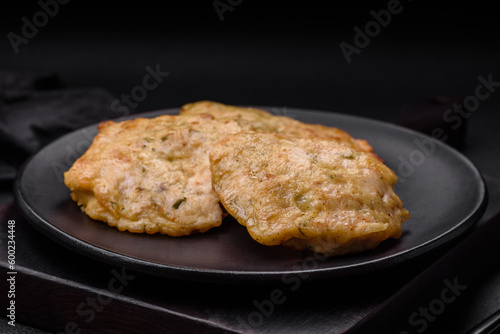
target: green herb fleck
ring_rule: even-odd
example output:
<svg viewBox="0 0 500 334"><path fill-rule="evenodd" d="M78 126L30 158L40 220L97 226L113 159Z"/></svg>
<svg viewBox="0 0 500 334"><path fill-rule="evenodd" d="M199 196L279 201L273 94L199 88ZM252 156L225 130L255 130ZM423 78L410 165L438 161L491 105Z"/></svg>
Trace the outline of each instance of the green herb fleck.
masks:
<svg viewBox="0 0 500 334"><path fill-rule="evenodd" d="M148 142L152 142L154 140L152 138L148 137L144 137L144 140Z"/></svg>
<svg viewBox="0 0 500 334"><path fill-rule="evenodd" d="M352 155L347 155L349 156L344 156L344 158L348 159L352 159L356 158Z"/></svg>
<svg viewBox="0 0 500 334"><path fill-rule="evenodd" d="M181 204L186 200L186 197L184 197L178 200L178 201L174 203L173 208L174 209L178 209Z"/></svg>
<svg viewBox="0 0 500 334"><path fill-rule="evenodd" d="M115 209L118 204L118 203L111 201L110 202L110 203L113 209Z"/></svg>

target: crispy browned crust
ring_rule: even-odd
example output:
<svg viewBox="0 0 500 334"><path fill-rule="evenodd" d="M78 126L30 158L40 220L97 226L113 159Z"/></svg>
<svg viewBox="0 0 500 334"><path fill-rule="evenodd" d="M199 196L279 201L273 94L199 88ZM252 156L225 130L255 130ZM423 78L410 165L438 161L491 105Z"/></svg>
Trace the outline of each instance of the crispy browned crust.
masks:
<svg viewBox="0 0 500 334"><path fill-rule="evenodd" d="M242 131L236 122L215 120L209 115L175 116L164 115L153 119L138 118L134 120L116 123L111 121L104 122L99 125L99 132L92 144L83 156L79 158L65 175L65 182L72 192L71 196L91 218L102 221L121 230L139 233L160 233L175 236L180 236L206 231L221 224L223 215L218 198L212 190L208 156L209 148L224 135Z"/></svg>
<svg viewBox="0 0 500 334"><path fill-rule="evenodd" d="M366 140L353 138L350 134L338 128L325 126L317 124L310 124L302 122L286 116L276 116L262 109L241 107L227 105L211 101L202 101L188 104L181 107L180 115L192 115L209 114L218 119L230 119L237 122L246 132L261 132L280 133L300 138L314 138L335 141L351 147L359 151L368 153L378 158L374 152L372 147Z"/></svg>
<svg viewBox="0 0 500 334"><path fill-rule="evenodd" d="M65 175L65 183L72 191L71 196L89 217L102 221L123 231L138 233L159 233L175 236L183 236L206 231L221 224L223 218L227 213L220 208L219 197L229 213L239 217L223 193L237 186L242 180L226 183L221 187L222 177L212 188L212 171L224 170L227 175L238 172L230 169L226 170L217 163L210 169L209 152L216 146L218 154L224 155L218 142L226 143L225 138L231 134L246 133L254 139L269 136L282 136L291 140L326 143L334 148L340 146L367 157L374 161L378 159L369 143L364 140L353 138L346 132L337 128L305 123L288 117L274 115L262 109L237 107L209 101L202 101L183 105L179 115L165 115L151 119L143 118L120 122L106 121L98 125L99 133L86 153L78 159ZM278 242L297 248L312 247L320 251L324 236L303 238L298 235L288 233ZM370 236L350 238L350 249L367 248L370 242L377 245L382 238ZM257 198L263 194L256 188L248 189L247 195ZM397 233L390 229L379 234L384 237L396 237ZM232 168L238 168L238 155L228 154L234 160ZM296 180L291 178L288 186L293 187ZM239 222L247 222L247 218L240 218ZM360 247L356 240L363 239ZM267 240L257 236L259 242ZM290 163L289 169L296 168ZM249 199L249 204L256 201ZM216 194L213 187L218 189Z"/></svg>
<svg viewBox="0 0 500 334"><path fill-rule="evenodd" d="M299 249L308 249L330 255L338 255L371 249L387 238L399 238L401 234L401 225L410 215L402 206L402 202L393 190L396 180L395 173L368 153L357 151L348 146L325 140L296 138L280 134L241 133L232 135L217 143L210 154L213 187L227 211L246 227L253 239L265 245L283 245Z"/></svg>

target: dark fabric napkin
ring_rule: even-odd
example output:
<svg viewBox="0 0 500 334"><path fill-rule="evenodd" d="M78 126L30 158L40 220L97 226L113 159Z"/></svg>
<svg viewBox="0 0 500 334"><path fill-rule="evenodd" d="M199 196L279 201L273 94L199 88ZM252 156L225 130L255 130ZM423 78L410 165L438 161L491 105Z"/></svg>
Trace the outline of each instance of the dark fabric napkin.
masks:
<svg viewBox="0 0 500 334"><path fill-rule="evenodd" d="M66 133L96 122L106 119L115 118L120 116L110 108L114 97L103 88L69 88L65 86L58 76L50 73L12 72L0 72L0 180L10 180L14 178L19 167L27 158L48 143Z"/></svg>

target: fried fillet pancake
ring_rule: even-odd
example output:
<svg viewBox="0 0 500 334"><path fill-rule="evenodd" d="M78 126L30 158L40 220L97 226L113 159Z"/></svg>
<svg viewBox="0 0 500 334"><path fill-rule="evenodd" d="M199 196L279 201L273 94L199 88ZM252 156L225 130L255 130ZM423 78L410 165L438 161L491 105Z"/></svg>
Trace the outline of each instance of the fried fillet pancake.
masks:
<svg viewBox="0 0 500 334"><path fill-rule="evenodd" d="M376 157L371 146L367 141L359 139L355 139L346 132L340 129L321 125L304 123L288 117L282 116L276 116L264 110L253 108L247 108L228 105L210 101L200 101L182 106L180 113L182 115L192 115L209 114L218 119L232 120L236 122L247 132L267 132L280 133L300 138L318 138L328 140L332 140L349 146L357 150L369 153Z"/></svg>
<svg viewBox="0 0 500 334"><path fill-rule="evenodd" d="M117 123L110 121L99 124L99 132L92 144L83 156L79 158L65 175L65 183L72 192L71 196L88 216L94 219L103 221L123 231L167 234L173 236L180 236L206 231L221 224L223 215L218 198L212 190L208 153L210 147L224 135L240 132L241 128L236 122L229 120L216 120L209 115L174 116L166 115L151 119L140 118Z"/></svg>
<svg viewBox="0 0 500 334"><path fill-rule="evenodd" d="M252 238L264 245L283 245L298 249L310 249L316 252L334 255L359 252L376 247L379 243L388 238L399 238L401 234L401 225L410 215L402 206L402 202L393 190L397 179L393 171L371 155L331 141L316 139L304 139L269 133L241 133L229 136L216 144L209 154L213 187L225 208L241 224L246 226Z"/></svg>

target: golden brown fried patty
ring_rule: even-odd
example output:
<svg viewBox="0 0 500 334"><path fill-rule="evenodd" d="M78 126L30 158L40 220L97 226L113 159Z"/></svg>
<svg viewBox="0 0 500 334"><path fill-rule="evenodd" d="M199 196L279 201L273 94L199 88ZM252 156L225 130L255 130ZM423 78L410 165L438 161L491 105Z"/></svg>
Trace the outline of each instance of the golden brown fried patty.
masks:
<svg viewBox="0 0 500 334"><path fill-rule="evenodd" d="M318 215L318 208L305 209L304 204L307 198L296 200L299 209L305 212L299 226L293 221L285 219L294 212L275 212L274 216L283 230L280 237L272 236L272 243L266 235L273 232L274 227L266 232L266 224L260 224L255 233L255 220L267 210L276 210L276 204L290 201L289 196L274 191L270 206L266 208L265 192L270 189L261 189L244 180L245 173L237 169L251 162L238 159L240 145L250 145L252 149L241 156L263 162L265 156L271 154L276 164L286 164L291 170L288 182L284 173L281 188L303 193L302 186L311 180L303 180L296 184L292 176L294 168L303 168L287 160L287 156L269 152L268 143L260 142L273 138L296 143L317 142L327 146L330 151L347 150L356 156L388 169L375 159L372 148L366 141L355 139L340 129L303 123L287 117L275 116L261 109L236 107L208 101L202 101L183 106L179 117L167 115L151 119L139 118L134 120L117 123L110 121L99 124L99 133L89 149L65 174L65 183L72 191L71 196L91 218L103 221L124 231L168 234L172 236L182 236L197 232L203 232L220 225L224 215L219 204L219 198L212 188L212 177L208 155L213 146L217 146L213 157L224 156L225 165L213 163L215 186L226 207L242 224L246 224L251 234L260 242L266 244L282 244L301 249L309 247L317 251L334 254L357 251L374 246L387 237L398 237L397 224L387 223L385 215L372 213L369 227L365 236L355 234L342 236L342 230L337 227L335 232L322 233L322 224L318 221L309 227L301 226ZM238 216L240 206L227 201L227 193L241 191L247 207L244 212L254 211L259 214L254 217ZM343 209L339 207L328 215L323 213L318 217L347 214L351 210L348 206ZM254 134L241 134L241 139L215 144L229 135L245 132ZM401 203L395 194L394 211L399 206L399 215L406 219L407 211L401 208ZM310 185L309 193L321 196L323 188ZM353 186L344 185L346 199ZM387 182L396 176L378 167L386 173ZM230 143L233 151L223 150ZM352 181L346 175L344 184ZM386 230L373 230L386 225ZM331 242L332 235L339 240ZM307 156L317 154L310 151ZM283 219L277 216L284 213ZM248 186L238 190L241 185ZM339 180L343 174L339 172Z"/></svg>
<svg viewBox="0 0 500 334"><path fill-rule="evenodd" d="M400 238L402 224L410 215L392 189L397 181L394 172L371 155L331 141L316 139L302 139L271 133L242 133L229 136L217 143L210 153L213 187L227 211L246 227L253 239L265 245L284 245L299 249L309 248L317 252L333 255L357 252L376 247L380 242L388 238Z"/></svg>
<svg viewBox="0 0 500 334"><path fill-rule="evenodd" d="M336 141L349 146L357 150L369 153L376 157L372 148L366 140L359 139L355 139L346 132L340 129L321 125L304 123L288 117L282 116L276 116L264 110L253 108L247 108L228 105L210 101L200 101L182 106L180 113L182 115L192 115L209 114L218 119L232 120L238 123L245 132L265 132L280 133L300 138L317 138Z"/></svg>
<svg viewBox="0 0 500 334"><path fill-rule="evenodd" d="M209 115L173 116L166 115L151 119L140 118L117 123L109 121L100 124L98 134L85 154L75 162L69 171L65 173L65 183L72 192L71 196L91 218L103 221L123 231L167 234L173 236L189 235L194 232L203 232L220 225L223 215L218 198L212 190L208 154L209 149L214 143L228 134L240 132L240 125L230 120L216 120Z"/></svg>

